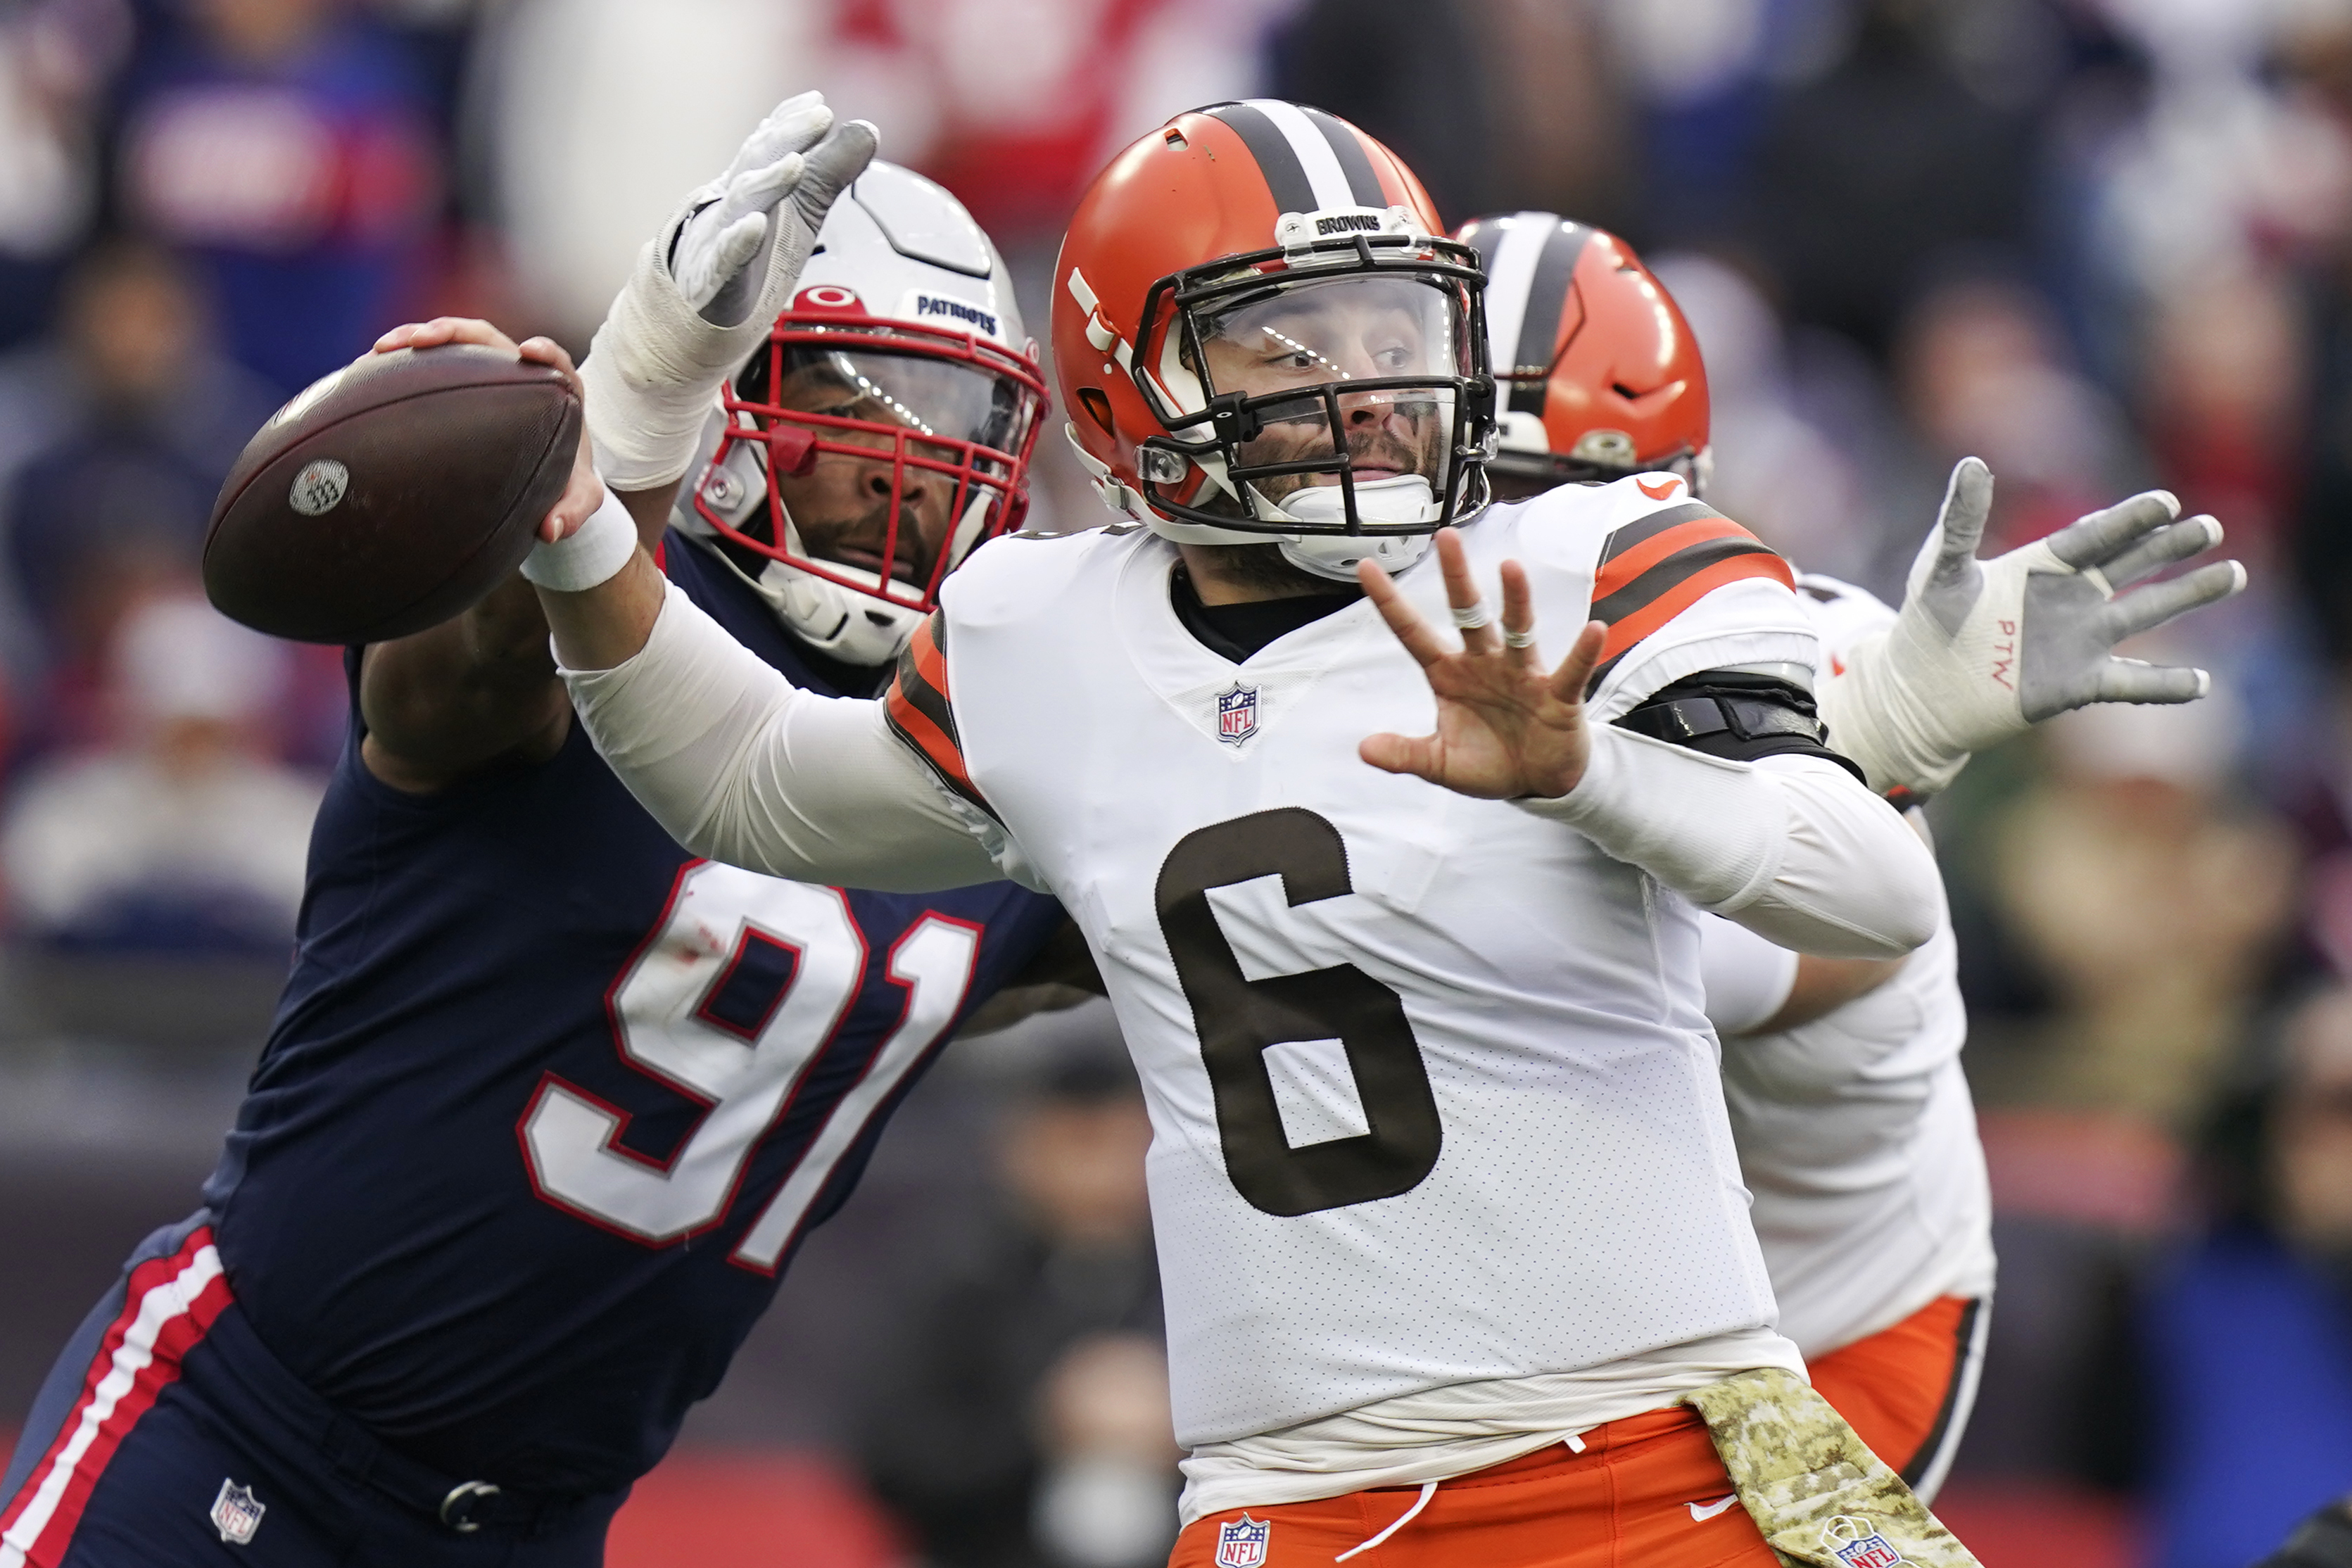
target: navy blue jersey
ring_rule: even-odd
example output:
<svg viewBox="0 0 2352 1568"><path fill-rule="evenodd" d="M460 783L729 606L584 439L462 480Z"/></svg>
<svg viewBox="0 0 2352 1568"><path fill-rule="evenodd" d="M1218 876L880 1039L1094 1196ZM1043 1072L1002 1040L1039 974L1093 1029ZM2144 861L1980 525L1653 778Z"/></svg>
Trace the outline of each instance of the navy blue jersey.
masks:
<svg viewBox="0 0 2352 1568"><path fill-rule="evenodd" d="M355 658L352 732L316 821L293 972L209 1198L228 1282L263 1341L299 1378L350 1416L438 1469L539 1490L601 1490L626 1483L659 1459L690 1404L712 1391L802 1237L843 1201L887 1115L963 1016L1028 963L1063 919L1055 902L1003 882L935 895L890 895L810 887L692 858L625 793L575 723L558 755L420 796L387 787L360 762ZM753 593L710 554L672 533L664 570L739 639L803 688L834 695Z"/></svg>

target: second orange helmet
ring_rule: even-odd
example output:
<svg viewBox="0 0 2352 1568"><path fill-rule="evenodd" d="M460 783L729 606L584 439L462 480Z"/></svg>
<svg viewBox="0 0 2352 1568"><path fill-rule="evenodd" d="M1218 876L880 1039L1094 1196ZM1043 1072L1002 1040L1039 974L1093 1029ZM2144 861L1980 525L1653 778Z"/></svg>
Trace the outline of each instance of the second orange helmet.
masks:
<svg viewBox="0 0 2352 1568"><path fill-rule="evenodd" d="M1613 235L1543 211L1483 216L1464 226L1456 237L1476 249L1486 276L1486 319L1498 405L1499 448L1488 465L1498 489L1526 494L1573 479L1611 479L1641 471L1676 471L1698 492L1709 470L1709 401L1706 373L1696 339L1670 294L1623 240Z"/></svg>

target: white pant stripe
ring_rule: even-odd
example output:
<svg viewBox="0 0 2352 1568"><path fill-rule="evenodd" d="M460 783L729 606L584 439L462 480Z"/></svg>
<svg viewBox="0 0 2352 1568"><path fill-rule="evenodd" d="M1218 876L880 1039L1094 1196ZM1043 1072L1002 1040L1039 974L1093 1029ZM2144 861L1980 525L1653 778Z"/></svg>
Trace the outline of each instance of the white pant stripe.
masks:
<svg viewBox="0 0 2352 1568"><path fill-rule="evenodd" d="M23 1568L28 1554L48 1525L77 1470L124 1396L131 1391L140 1373L151 1364L157 1339L167 1323L187 1313L197 1296L223 1271L215 1247L207 1244L169 1281L148 1289L139 1303L136 1318L114 1352L110 1368L80 1410L74 1433L55 1458L29 1505L0 1541L0 1568Z"/></svg>

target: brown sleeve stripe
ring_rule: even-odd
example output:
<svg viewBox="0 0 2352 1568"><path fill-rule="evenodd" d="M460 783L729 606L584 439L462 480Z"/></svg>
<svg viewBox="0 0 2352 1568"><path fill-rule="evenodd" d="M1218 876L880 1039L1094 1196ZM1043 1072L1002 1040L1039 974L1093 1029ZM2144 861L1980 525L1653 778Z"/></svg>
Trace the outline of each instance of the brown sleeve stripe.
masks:
<svg viewBox="0 0 2352 1568"><path fill-rule="evenodd" d="M1717 518L1722 515L1704 503L1693 500L1659 510L1626 524L1611 533L1604 542L1600 557L1600 565L1604 568L1628 551L1646 541L1679 525L1699 519Z"/></svg>
<svg viewBox="0 0 2352 1568"><path fill-rule="evenodd" d="M1604 569L1596 582L1591 616L1614 626L1640 614L1644 608L1691 576L1735 559L1754 558L1759 564L1756 575L1772 576L1793 590L1793 575L1784 560L1751 534L1725 520L1698 521L1660 536L1654 543L1664 552L1651 560L1645 548L1627 554L1622 561L1647 560L1649 563L1621 578L1613 566Z"/></svg>
<svg viewBox="0 0 2352 1568"><path fill-rule="evenodd" d="M891 729L916 752L950 789L986 812L991 808L969 777L947 689L945 664L939 647L939 616L935 616L919 629L900 656L894 680L885 700L885 715Z"/></svg>
<svg viewBox="0 0 2352 1568"><path fill-rule="evenodd" d="M1763 548L1754 536L1736 523L1718 516L1695 519L1666 528L1635 543L1599 568L1592 595L1596 604L1605 603L1641 580L1652 571L1692 548L1723 541L1756 548Z"/></svg>
<svg viewBox="0 0 2352 1568"><path fill-rule="evenodd" d="M1588 695L1596 690L1613 665L1641 640L1659 629L1713 590L1731 583L1752 578L1774 581L1789 586L1792 578L1783 559L1755 542L1725 554L1722 542L1696 548L1717 552L1709 560L1685 570L1677 557L1674 579L1625 614L1612 617L1595 605L1592 617L1609 622L1610 628L1601 650L1601 662L1587 688Z"/></svg>

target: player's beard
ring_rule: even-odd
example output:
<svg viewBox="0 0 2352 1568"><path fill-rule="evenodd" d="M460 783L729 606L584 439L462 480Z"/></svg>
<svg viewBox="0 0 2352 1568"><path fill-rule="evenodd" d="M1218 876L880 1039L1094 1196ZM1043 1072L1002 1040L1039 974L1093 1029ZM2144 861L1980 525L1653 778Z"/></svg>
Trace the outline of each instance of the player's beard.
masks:
<svg viewBox="0 0 2352 1568"><path fill-rule="evenodd" d="M1349 434L1346 446L1350 463L1360 468L1368 466L1390 469L1399 474L1420 475L1437 489L1439 460L1448 424L1433 413L1410 421L1414 440L1409 441L1386 428ZM1310 484L1333 485L1339 481L1335 474L1273 475L1250 483L1265 500L1276 504ZM1254 451L1244 454L1244 462L1291 460L1325 455L1331 449L1327 434L1320 433L1301 443L1299 450L1276 454ZM1256 446L1272 445L1262 440Z"/></svg>
<svg viewBox="0 0 2352 1568"><path fill-rule="evenodd" d="M1354 584L1309 573L1285 558L1278 544L1215 545L1217 574L1228 584L1264 597L1349 595L1358 592ZM1388 429L1350 435L1347 450L1353 464L1377 466L1434 479L1439 447L1447 431L1446 422L1432 415L1412 421L1421 451ZM1253 483L1262 496L1275 503L1312 483L1338 484L1335 475L1283 475ZM1259 461L1276 461L1330 450L1328 436L1319 435L1302 444L1309 449L1280 454L1253 452L1248 456ZM1238 511L1239 504L1219 498Z"/></svg>
<svg viewBox="0 0 2352 1568"><path fill-rule="evenodd" d="M901 509L894 561L884 565L879 559L885 540L888 538L892 504L886 500L856 521L813 526L795 519L805 551L814 559L874 571L879 565L900 584L927 584L938 552L927 540L921 521L908 510Z"/></svg>
<svg viewBox="0 0 2352 1568"><path fill-rule="evenodd" d="M1225 584L1267 598L1349 595L1360 592L1354 584L1320 576L1294 565L1282 555L1280 544L1204 546L1214 552L1215 570Z"/></svg>

